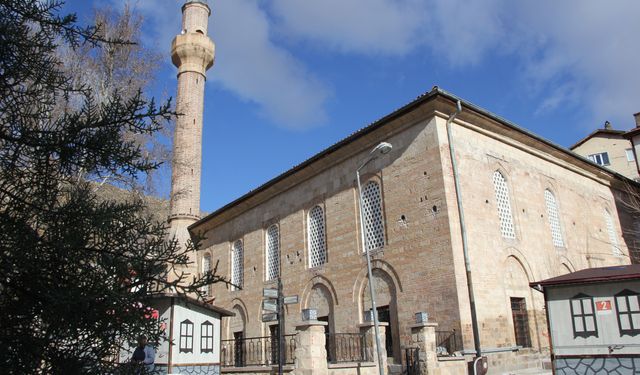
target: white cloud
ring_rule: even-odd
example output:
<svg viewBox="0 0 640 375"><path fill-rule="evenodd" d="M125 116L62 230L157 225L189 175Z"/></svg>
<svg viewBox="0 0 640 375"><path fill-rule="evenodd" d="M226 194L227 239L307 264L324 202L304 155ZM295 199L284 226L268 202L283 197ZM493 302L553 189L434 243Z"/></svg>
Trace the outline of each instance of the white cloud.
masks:
<svg viewBox="0 0 640 375"><path fill-rule="evenodd" d="M327 87L306 70L305 66L285 49L270 40L270 24L267 16L255 0L218 0L211 3L212 15L209 21L209 34L216 44L216 57L215 66L207 73L209 82L220 85L243 100L254 103L257 111L267 119L279 126L297 129L302 129L324 123L328 119L324 106L330 91ZM164 51L169 55L171 41L180 30L181 20L181 5L185 2L178 0L168 1L161 6L154 0L135 0L131 3L145 17L148 34L143 36L144 43ZM122 4L124 0L113 0Z"/></svg>
<svg viewBox="0 0 640 375"><path fill-rule="evenodd" d="M271 9L283 34L287 37L321 42L325 46L345 52L353 52L367 54L404 54L411 51L423 37L420 32L425 26L424 22L427 14L426 4L419 0L334 0L312 1L288 0L272 0Z"/></svg>
<svg viewBox="0 0 640 375"><path fill-rule="evenodd" d="M217 0L211 4L214 12L210 29L218 50L216 66L209 74L213 81L247 101L256 104L260 112L273 121L289 127L302 128L326 120L325 103L330 90L309 72L307 67L290 52L300 45L310 46L323 53L340 53L372 57L402 57L422 49L431 51L436 59L457 69L495 61L494 57L507 57L516 63L522 72L522 80L512 83L530 95L536 113L552 113L563 106L583 111L586 124L596 127L606 119L621 127L631 125L631 114L640 110L640 75L636 72L640 61L640 23L636 20L640 11L640 0L601 1L597 0L552 1L548 0L338 0L309 1L275 0L264 2L253 0ZM152 21L161 48L167 48L180 23L179 0L168 1L172 6L158 7L158 1L134 0ZM289 50L274 40L293 40Z"/></svg>
<svg viewBox="0 0 640 375"><path fill-rule="evenodd" d="M522 71L521 90L531 93L532 103L538 113L553 111L565 105L578 109L585 109L584 118L593 128L608 119L622 127L628 126L632 114L640 110L640 76L637 72L640 61L640 23L637 16L640 12L640 0L601 1L597 0L554 1L548 0L524 0L515 2L507 0L331 0L318 1L272 0L270 10L275 15L278 33L295 41L315 43L318 49L328 49L348 54L402 56L426 47L445 63L459 69L471 65L489 63L494 56L514 58Z"/></svg>
<svg viewBox="0 0 640 375"><path fill-rule="evenodd" d="M293 128L303 128L323 123L327 117L324 106L329 90L308 72L302 63L293 57L287 50L274 44L270 39L270 26L268 17L255 0L222 0L215 3L210 34L214 35L217 53L214 80L244 99L259 104L261 113L278 124Z"/></svg>

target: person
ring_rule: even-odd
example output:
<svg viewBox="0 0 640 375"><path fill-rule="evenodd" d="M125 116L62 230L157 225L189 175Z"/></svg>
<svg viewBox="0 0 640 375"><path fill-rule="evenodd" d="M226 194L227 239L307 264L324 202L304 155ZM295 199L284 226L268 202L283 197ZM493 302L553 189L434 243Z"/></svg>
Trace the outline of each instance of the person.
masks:
<svg viewBox="0 0 640 375"><path fill-rule="evenodd" d="M155 355L155 351L153 347L147 343L147 337L141 334L138 338L138 344L134 351L131 359L132 363L137 364L144 365L147 371L150 372L154 370Z"/></svg>

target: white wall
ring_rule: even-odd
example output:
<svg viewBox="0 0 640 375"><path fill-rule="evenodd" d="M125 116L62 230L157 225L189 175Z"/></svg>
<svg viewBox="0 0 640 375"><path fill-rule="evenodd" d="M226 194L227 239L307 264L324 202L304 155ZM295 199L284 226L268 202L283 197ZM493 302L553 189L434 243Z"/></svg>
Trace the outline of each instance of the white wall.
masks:
<svg viewBox="0 0 640 375"><path fill-rule="evenodd" d="M627 335L621 337L618 325L616 308L614 299L614 295L625 289L640 292L640 280L628 282L589 284L551 288L547 288L547 302L552 340L553 350L556 355L601 354L609 355L609 346L616 347L611 354L640 354L640 338ZM570 305L570 299L580 293L594 297L594 303L601 301L611 301L611 311L596 311L596 317L598 337L591 336L587 338L578 337L574 338Z"/></svg>
<svg viewBox="0 0 640 375"><path fill-rule="evenodd" d="M174 306L173 317L173 347L172 352L173 358L172 363L174 366L182 364L211 364L220 362L220 316L216 313L197 306L192 305L186 306L184 302L176 299L176 303ZM186 319L190 320L194 324L193 339L193 351L190 353L180 352L179 348L180 336L180 323ZM207 320L213 324L213 333L214 337L213 352L205 353L201 353L201 325Z"/></svg>

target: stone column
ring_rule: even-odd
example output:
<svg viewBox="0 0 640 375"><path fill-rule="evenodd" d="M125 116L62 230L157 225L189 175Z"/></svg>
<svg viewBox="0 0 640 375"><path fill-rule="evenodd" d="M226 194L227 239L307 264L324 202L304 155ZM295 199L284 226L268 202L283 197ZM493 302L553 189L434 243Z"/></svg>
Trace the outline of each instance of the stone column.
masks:
<svg viewBox="0 0 640 375"><path fill-rule="evenodd" d="M325 347L326 338L324 327L329 323L312 320L306 321L296 327L295 369L292 374L299 375L328 375L327 355Z"/></svg>
<svg viewBox="0 0 640 375"><path fill-rule="evenodd" d="M378 366L378 357L376 348L375 331L374 322L367 322L358 325L360 332L366 335L367 344L370 346L367 348L369 358ZM380 350L383 354L382 362L383 364L385 374L388 370L386 351L385 333L389 323L383 322L379 322L380 346L381 346Z"/></svg>
<svg viewBox="0 0 640 375"><path fill-rule="evenodd" d="M425 374L432 373L437 366L436 339L436 331L437 323L417 323L410 326L412 343L415 343L420 348L419 358L421 374Z"/></svg>

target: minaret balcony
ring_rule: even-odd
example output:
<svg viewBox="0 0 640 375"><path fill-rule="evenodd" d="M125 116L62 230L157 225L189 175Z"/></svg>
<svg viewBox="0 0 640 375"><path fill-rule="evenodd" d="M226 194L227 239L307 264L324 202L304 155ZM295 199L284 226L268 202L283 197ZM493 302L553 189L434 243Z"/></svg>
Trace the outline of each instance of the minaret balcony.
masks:
<svg viewBox="0 0 640 375"><path fill-rule="evenodd" d="M196 72L205 75L205 72L214 64L215 46L212 40L207 36L197 32L193 33L186 33L175 37L172 43L172 47L171 51L173 64L179 69L178 75L184 72Z"/></svg>

